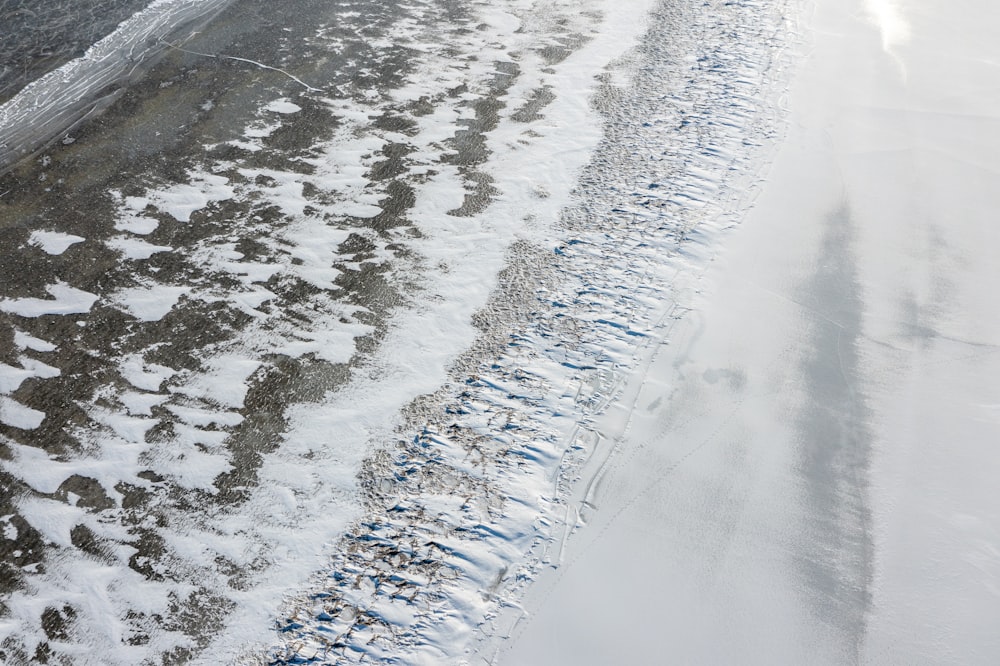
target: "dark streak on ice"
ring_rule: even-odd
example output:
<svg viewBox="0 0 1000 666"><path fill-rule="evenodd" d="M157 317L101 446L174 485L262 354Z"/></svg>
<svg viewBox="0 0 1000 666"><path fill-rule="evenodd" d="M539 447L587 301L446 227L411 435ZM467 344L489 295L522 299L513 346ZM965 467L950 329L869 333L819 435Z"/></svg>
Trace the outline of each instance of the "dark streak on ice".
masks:
<svg viewBox="0 0 1000 666"><path fill-rule="evenodd" d="M802 364L803 385L809 387L809 396L797 420L801 448L800 458L811 523L803 528L810 541L802 546L805 557L801 563L812 606L823 621L845 633L856 654L860 654L871 597L873 550L870 509L868 503L868 474L873 440L868 423L870 417L860 376L859 339L862 333L863 296L860 290L853 251L854 228L849 209L845 205L830 214L814 275L802 289L802 298L817 314L811 325L811 353Z"/></svg>

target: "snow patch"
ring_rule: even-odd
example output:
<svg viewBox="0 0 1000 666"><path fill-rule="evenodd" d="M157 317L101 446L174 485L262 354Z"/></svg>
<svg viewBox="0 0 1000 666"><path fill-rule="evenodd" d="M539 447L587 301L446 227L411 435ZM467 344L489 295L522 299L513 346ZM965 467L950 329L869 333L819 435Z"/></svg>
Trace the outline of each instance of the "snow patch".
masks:
<svg viewBox="0 0 1000 666"><path fill-rule="evenodd" d="M0 300L0 311L6 312L24 317L32 318L47 315L58 315L88 313L99 297L95 295L69 286L63 283L47 286L46 291L52 295L52 299L25 298Z"/></svg>
<svg viewBox="0 0 1000 666"><path fill-rule="evenodd" d="M264 110L281 114L293 114L303 110L299 106L293 103L286 98L282 98L265 105Z"/></svg>
<svg viewBox="0 0 1000 666"><path fill-rule="evenodd" d="M51 255L60 255L66 251L72 245L87 240L83 237L64 233L50 231L39 230L32 232L29 240L29 244L36 246Z"/></svg>
<svg viewBox="0 0 1000 666"><path fill-rule="evenodd" d="M119 369L123 377L136 388L148 391L157 392L161 389L162 384L178 373L176 370L157 364L144 362L139 355L131 355L122 360Z"/></svg>
<svg viewBox="0 0 1000 666"><path fill-rule="evenodd" d="M44 420L45 416L44 412L30 408L6 396L0 395L0 422L12 427L24 430L33 430L39 427Z"/></svg>
<svg viewBox="0 0 1000 666"><path fill-rule="evenodd" d="M141 321L159 321L176 305L180 298L192 290L188 287L184 287L156 284L122 290L114 298L125 310Z"/></svg>
<svg viewBox="0 0 1000 666"><path fill-rule="evenodd" d="M14 344L21 349L31 349L40 352L51 352L57 349L56 345L17 330L15 330L14 337Z"/></svg>
<svg viewBox="0 0 1000 666"><path fill-rule="evenodd" d="M147 202L181 222L190 222L192 215L212 203L233 198L234 192L227 178L213 174L201 172L191 172L191 183L176 184L149 194ZM141 203L141 199L135 203Z"/></svg>
<svg viewBox="0 0 1000 666"><path fill-rule="evenodd" d="M133 260L145 260L157 253L170 251L174 248L167 246L155 245L139 239L122 236L111 238L107 243L108 247L121 253L126 259ZM152 231L156 227L154 225L147 233ZM134 230L134 227L129 230Z"/></svg>

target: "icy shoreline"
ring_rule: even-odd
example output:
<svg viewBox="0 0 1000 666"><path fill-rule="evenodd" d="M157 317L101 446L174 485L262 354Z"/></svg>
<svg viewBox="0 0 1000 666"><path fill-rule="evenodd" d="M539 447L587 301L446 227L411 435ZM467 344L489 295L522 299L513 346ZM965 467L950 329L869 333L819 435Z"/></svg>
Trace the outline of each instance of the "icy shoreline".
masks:
<svg viewBox="0 0 1000 666"><path fill-rule="evenodd" d="M233 0L155 0L148 7L122 22L117 29L89 48L84 55L33 81L0 106L0 175L12 168L16 163L41 149L77 124L112 104L128 81L152 65L169 47L166 43L195 32Z"/></svg>

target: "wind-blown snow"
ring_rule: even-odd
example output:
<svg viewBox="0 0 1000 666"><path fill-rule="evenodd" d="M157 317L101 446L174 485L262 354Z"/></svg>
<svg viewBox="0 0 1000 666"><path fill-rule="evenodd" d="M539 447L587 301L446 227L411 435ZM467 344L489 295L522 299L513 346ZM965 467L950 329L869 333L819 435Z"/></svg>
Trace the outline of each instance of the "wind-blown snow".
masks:
<svg viewBox="0 0 1000 666"><path fill-rule="evenodd" d="M129 207L134 207L139 203L145 203L153 206L182 222L190 222L192 214L204 208L212 202L225 200L230 198L234 195L234 191L228 184L228 180L224 177L212 174L194 173L191 177L191 183L178 184L174 186L158 192L147 202L137 202Z"/></svg>
<svg viewBox="0 0 1000 666"><path fill-rule="evenodd" d="M710 257L714 232L734 222L775 128L769 78L785 29L778 8L730 8L726 23L691 6L693 28L652 66L627 60L615 79L625 86L604 88L610 117L605 141L581 176L577 192L551 212L556 215L568 204L561 225L546 225L543 216L521 234L525 244L509 254L498 297L480 316L499 330L484 329L486 355L451 375L437 392L416 404L396 447L386 451L367 468L371 511L346 537L325 579L288 609L276 663L346 659L377 662L458 663L493 659L494 640L506 634L519 618L518 597L543 568L561 563L566 536L582 521L580 510L566 499L581 466L605 459L609 451L592 420L610 405L643 350L662 339L679 310L673 307L685 282L698 274ZM548 210L547 194L561 191L559 179L547 180L553 160L524 159L508 167L503 158L530 155L500 129L496 133L498 182L504 195L490 214L529 210ZM587 112L571 95L556 95L560 119ZM431 350L422 339L400 340L403 358L424 357ZM672 134L667 150L656 150L666 128L689 127L689 132ZM578 148L569 136L555 143L560 160ZM632 23L603 33L611 43L637 27ZM564 129L542 122L533 129L550 139ZM749 33L735 50L731 35L734 28ZM666 13L656 15L656 31L671 25ZM663 33L651 31L647 44L666 43ZM445 227L450 235L468 233L468 225ZM696 77L689 67L711 71L712 75ZM440 254L450 264L454 254Z"/></svg>

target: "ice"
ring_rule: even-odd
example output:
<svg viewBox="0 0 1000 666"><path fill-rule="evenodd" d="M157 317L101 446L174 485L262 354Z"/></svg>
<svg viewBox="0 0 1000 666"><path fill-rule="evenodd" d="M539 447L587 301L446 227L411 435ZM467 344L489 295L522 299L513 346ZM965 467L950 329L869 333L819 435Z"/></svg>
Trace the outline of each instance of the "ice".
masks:
<svg viewBox="0 0 1000 666"><path fill-rule="evenodd" d="M29 84L14 97L0 106L0 173L5 172L18 160L33 153L66 129L94 110L96 93L121 86L144 62L150 64L168 48L162 41L181 25L197 25L199 20L211 15L227 4L227 0L154 0L148 7L122 22L116 30L88 48L83 55Z"/></svg>

